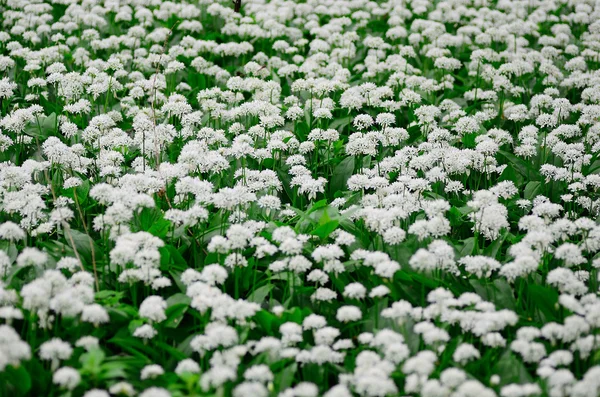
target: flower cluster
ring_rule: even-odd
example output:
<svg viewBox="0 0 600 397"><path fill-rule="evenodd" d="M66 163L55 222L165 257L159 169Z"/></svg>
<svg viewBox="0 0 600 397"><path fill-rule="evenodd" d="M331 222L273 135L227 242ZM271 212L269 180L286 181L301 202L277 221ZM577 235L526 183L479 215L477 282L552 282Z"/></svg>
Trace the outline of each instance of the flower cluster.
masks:
<svg viewBox="0 0 600 397"><path fill-rule="evenodd" d="M0 371L0 396L167 397L210 395L241 397L376 397L404 395L418 397L600 397L600 3L586 0L383 0L235 0L162 1L104 0L11 0L0 3Z"/></svg>

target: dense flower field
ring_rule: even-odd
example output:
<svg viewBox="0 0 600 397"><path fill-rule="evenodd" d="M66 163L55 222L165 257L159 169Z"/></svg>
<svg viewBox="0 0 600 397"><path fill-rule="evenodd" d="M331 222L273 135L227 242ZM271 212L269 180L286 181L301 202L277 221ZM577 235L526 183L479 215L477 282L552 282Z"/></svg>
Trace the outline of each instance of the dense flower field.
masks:
<svg viewBox="0 0 600 397"><path fill-rule="evenodd" d="M600 307L598 272L600 265L600 3L593 0L307 0L180 1L142 0L3 0L0 11L0 396L69 397L143 396L326 397L366 396L479 397L591 397L600 395Z"/></svg>

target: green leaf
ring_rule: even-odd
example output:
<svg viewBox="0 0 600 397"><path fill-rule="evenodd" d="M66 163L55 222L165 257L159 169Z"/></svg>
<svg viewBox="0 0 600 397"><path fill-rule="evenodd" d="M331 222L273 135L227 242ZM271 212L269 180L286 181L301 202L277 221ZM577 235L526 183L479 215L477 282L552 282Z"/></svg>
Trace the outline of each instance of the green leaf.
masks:
<svg viewBox="0 0 600 397"><path fill-rule="evenodd" d="M425 275L420 274L415 272L411 272L411 276L412 280L413 280L424 285L429 288L434 289L439 287L440 285L438 281Z"/></svg>
<svg viewBox="0 0 600 397"><path fill-rule="evenodd" d="M470 237L466 239L465 238L462 248L460 249L459 256L462 257L470 255L473 251L475 245L475 241L474 237Z"/></svg>
<svg viewBox="0 0 600 397"><path fill-rule="evenodd" d="M156 208L144 208L140 213L138 222L140 230L148 232L160 238L164 238L167 234L171 223L167 220L165 220L162 211Z"/></svg>
<svg viewBox="0 0 600 397"><path fill-rule="evenodd" d="M96 257L101 251L90 237L85 233L75 229L70 229L70 233L78 253L89 263L91 263L92 246L93 246Z"/></svg>
<svg viewBox="0 0 600 397"><path fill-rule="evenodd" d="M351 118L347 117L339 117L331 122L328 127L330 129L335 129L339 131L343 131L343 127L347 126L350 122ZM342 127L342 129L339 128Z"/></svg>
<svg viewBox="0 0 600 397"><path fill-rule="evenodd" d="M310 214L322 208L328 207L327 206L327 201L328 200L324 199L316 202L307 210L306 215Z"/></svg>
<svg viewBox="0 0 600 397"><path fill-rule="evenodd" d="M101 365L101 372L100 379L113 379L126 378L127 374L126 370L130 367L125 363L120 361L116 361L112 362L106 362Z"/></svg>
<svg viewBox="0 0 600 397"><path fill-rule="evenodd" d="M22 365L15 367L9 365L5 369L6 379L8 379L11 386L21 395L26 395L30 390L32 386L32 380L27 370Z"/></svg>
<svg viewBox="0 0 600 397"><path fill-rule="evenodd" d="M495 259L497 255L504 242L510 234L509 232L505 231L502 235L495 240L494 240L492 244L485 249L485 255Z"/></svg>
<svg viewBox="0 0 600 397"><path fill-rule="evenodd" d="M54 131L55 128L57 124L57 116L54 112L49 115L45 117L41 121L40 125L41 123L42 130L49 131Z"/></svg>
<svg viewBox="0 0 600 397"><path fill-rule="evenodd" d="M170 222L164 219L163 219L156 221L147 231L153 235L156 236L160 238L165 238L168 233L170 225Z"/></svg>
<svg viewBox="0 0 600 397"><path fill-rule="evenodd" d="M96 293L95 296L96 301L104 304L109 306L113 306L117 305L120 300L125 295L124 292L119 292L111 290L101 290Z"/></svg>
<svg viewBox="0 0 600 397"><path fill-rule="evenodd" d="M78 186L75 188L77 195L78 201L79 199L80 204L84 204L87 200L88 194L89 196L90 186L90 181L86 179L82 182L80 186Z"/></svg>
<svg viewBox="0 0 600 397"><path fill-rule="evenodd" d="M596 174L600 173L600 160L595 160L592 164L587 167L588 171L584 174L587 175L592 174Z"/></svg>
<svg viewBox="0 0 600 397"><path fill-rule="evenodd" d="M529 181L525 187L524 192L524 198L528 200L532 200L533 199L542 192L542 186L541 182L537 181Z"/></svg>
<svg viewBox="0 0 600 397"><path fill-rule="evenodd" d="M258 303L260 304L264 302L265 299L268 295L270 291L274 288L273 284L268 283L256 289L252 292L248 298L248 301Z"/></svg>
<svg viewBox="0 0 600 397"><path fill-rule="evenodd" d="M471 213L474 212L473 208L472 208L468 206L464 206L460 207L456 207L456 210L462 214L463 216Z"/></svg>
<svg viewBox="0 0 600 397"><path fill-rule="evenodd" d="M181 322L185 314L189 307L189 304L179 303L181 304L176 304L167 308L165 311L167 317L165 321L164 319L163 325L168 328L177 328Z"/></svg>
<svg viewBox="0 0 600 397"><path fill-rule="evenodd" d="M294 191L291 187L291 176L284 170L280 168L277 169L277 174L282 183L284 190L287 195L290 202L294 202L293 201L295 197ZM293 207L290 209L294 209Z"/></svg>
<svg viewBox="0 0 600 397"><path fill-rule="evenodd" d="M14 263L17 257L19 252L14 242L6 241L0 241L0 250L7 254L10 260L10 264Z"/></svg>
<svg viewBox="0 0 600 397"><path fill-rule="evenodd" d="M190 344L191 340L196 336L195 334L191 334L180 343L177 346L177 350L189 357L191 354L192 356L193 350Z"/></svg>
<svg viewBox="0 0 600 397"><path fill-rule="evenodd" d="M138 328L145 324L144 320L138 318L138 319L131 320L128 326L128 330L130 334L133 334L137 328Z"/></svg>
<svg viewBox="0 0 600 397"><path fill-rule="evenodd" d="M161 270L177 270L183 272L189 267L185 259L178 250L173 246L168 244L158 249L161 254Z"/></svg>
<svg viewBox="0 0 600 397"><path fill-rule="evenodd" d="M458 208L454 207L452 207L448 212L448 219L452 227L456 227L462 225L464 221L463 218L463 214Z"/></svg>
<svg viewBox="0 0 600 397"><path fill-rule="evenodd" d="M275 330L277 327L279 320L279 318L273 314L265 310L260 310L262 311L257 312L254 318L256 322L266 335L272 335L276 332Z"/></svg>
<svg viewBox="0 0 600 397"><path fill-rule="evenodd" d="M168 328L177 328L181 322L184 316L188 309L191 302L191 298L186 295L182 293L178 293L173 295L167 299L167 308L165 311L167 318L163 323L164 326Z"/></svg>
<svg viewBox="0 0 600 397"><path fill-rule="evenodd" d="M153 345L158 348L165 351L171 358L175 358L177 360L182 360L188 357L190 355L184 353L180 350L163 342L159 341L153 341Z"/></svg>
<svg viewBox="0 0 600 397"><path fill-rule="evenodd" d="M131 354L147 361L156 361L157 355L156 349L151 346L147 345L140 341L136 338L128 336L130 337L115 337L107 341L118 346L125 351Z"/></svg>
<svg viewBox="0 0 600 397"><path fill-rule="evenodd" d="M303 122L299 120L296 124L296 133L297 137L301 139L301 141L305 141L307 137L310 132L310 127L308 126L308 122Z"/></svg>
<svg viewBox="0 0 600 397"><path fill-rule="evenodd" d="M379 19L373 19L368 22L367 27L374 32L378 32L382 33L387 31L388 27L387 23L383 20Z"/></svg>
<svg viewBox="0 0 600 397"><path fill-rule="evenodd" d="M537 313L539 313L542 318L541 320L545 322L554 321L558 320L558 300L559 296L557 291L555 289L537 284L531 283L527 283L527 295L532 307L534 307Z"/></svg>
<svg viewBox="0 0 600 397"><path fill-rule="evenodd" d="M104 352L100 348L95 348L85 353L80 357L80 361L82 365L81 371L84 373L89 374L95 375L99 374L101 370L100 366L104 360L105 356Z"/></svg>
<svg viewBox="0 0 600 397"><path fill-rule="evenodd" d="M516 172L512 165L508 164L505 168L502 173L498 179L498 181L513 181L517 187L519 187L524 183L524 179L522 175Z"/></svg>
<svg viewBox="0 0 600 397"><path fill-rule="evenodd" d="M531 162L526 161L510 153L500 150L499 154L506 158L516 171L523 176L526 180L533 181L542 180L538 170L534 166Z"/></svg>
<svg viewBox="0 0 600 397"><path fill-rule="evenodd" d="M492 369L492 372L500 376L500 386L502 386L513 383L521 384L530 383L532 379L527 370L521 361L511 353L511 351L507 348L500 358L496 363Z"/></svg>
<svg viewBox="0 0 600 397"><path fill-rule="evenodd" d="M355 164L355 159L352 155L343 160L334 168L331 179L330 186L330 190L334 195L336 191L337 192L346 191L346 184L348 180L352 175L354 170Z"/></svg>
<svg viewBox="0 0 600 397"><path fill-rule="evenodd" d="M90 189L90 184L89 180L85 179L80 185L74 188L62 188L62 195L70 198L75 199L75 195L76 192L76 197L80 205L85 205ZM75 189L75 194L74 191Z"/></svg>
<svg viewBox="0 0 600 397"><path fill-rule="evenodd" d="M50 136L54 134L57 123L57 117L56 113L53 113L48 116L38 116L38 120L31 123L26 127L24 132L28 135L36 138L45 139Z"/></svg>
<svg viewBox="0 0 600 397"><path fill-rule="evenodd" d="M188 304L188 306L191 302L191 298L188 296L182 293L176 293L168 298L166 301L167 305L167 307L179 304Z"/></svg>
<svg viewBox="0 0 600 397"><path fill-rule="evenodd" d="M316 235L322 239L324 239L330 235L333 231L335 231L339 224L339 220L332 220L320 225L311 232L312 235Z"/></svg>
<svg viewBox="0 0 600 397"><path fill-rule="evenodd" d="M279 372L275 377L275 384L279 386L279 390L284 390L291 386L297 371L297 364L293 363L285 368L284 370Z"/></svg>
<svg viewBox="0 0 600 397"><path fill-rule="evenodd" d="M476 146L476 137L479 135L476 133L468 133L470 134L465 134L462 138L462 142L465 147L468 148L475 148Z"/></svg>
<svg viewBox="0 0 600 397"><path fill-rule="evenodd" d="M471 279L469 282L475 290L475 292L485 300L494 303L497 309L506 309L515 310L516 304L512 288L505 279L497 279L492 282L480 279Z"/></svg>
<svg viewBox="0 0 600 397"><path fill-rule="evenodd" d="M175 282L175 283L179 289L183 292L187 291L187 286L181 282L181 274L182 272L174 270L169 270L169 273Z"/></svg>

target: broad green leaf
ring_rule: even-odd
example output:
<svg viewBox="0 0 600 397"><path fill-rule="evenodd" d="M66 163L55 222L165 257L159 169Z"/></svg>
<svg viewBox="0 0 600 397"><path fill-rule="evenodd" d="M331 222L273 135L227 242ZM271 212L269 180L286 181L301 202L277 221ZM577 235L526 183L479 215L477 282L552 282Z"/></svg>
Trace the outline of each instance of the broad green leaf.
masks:
<svg viewBox="0 0 600 397"><path fill-rule="evenodd" d="M471 213L474 212L473 208L472 208L468 206L464 206L460 207L456 207L456 210L462 214L463 216Z"/></svg>
<svg viewBox="0 0 600 397"><path fill-rule="evenodd" d="M188 306L191 302L191 298L188 296L182 293L177 293L173 295L172 295L166 300L167 306L168 307L179 304L188 304Z"/></svg>
<svg viewBox="0 0 600 397"><path fill-rule="evenodd" d="M188 309L191 302L191 298L186 295L182 293L178 293L173 295L167 299L167 308L165 312L167 319L161 324L168 328L177 328L180 324L184 316Z"/></svg>
<svg viewBox="0 0 600 397"><path fill-rule="evenodd" d="M86 203L88 195L89 195L90 187L90 181L87 179L81 183L81 185L76 187L75 189L80 205L82 205Z"/></svg>
<svg viewBox="0 0 600 397"><path fill-rule="evenodd" d="M125 351L133 355L146 360L149 362L153 362L157 359L156 354L158 353L154 347L145 344L136 338L132 336L126 337L115 337L107 341L118 346Z"/></svg>
<svg viewBox="0 0 600 397"><path fill-rule="evenodd" d="M158 237L163 238L167 235L168 230L171 224L169 221L165 220L162 211L156 208L144 208L139 214L138 219L138 223L140 230L148 232Z"/></svg>
<svg viewBox="0 0 600 397"><path fill-rule="evenodd" d="M343 128L349 124L350 124L351 120L351 118L347 117L339 117L331 122L328 127L328 128L333 129L335 129L339 131L343 131Z"/></svg>
<svg viewBox="0 0 600 397"><path fill-rule="evenodd" d="M557 291L553 288L540 285L536 283L528 283L526 288L527 296L531 304L530 307L533 307L537 313L541 316L540 320L546 322L558 320L558 300L559 296Z"/></svg>
<svg viewBox="0 0 600 397"><path fill-rule="evenodd" d="M335 231L339 224L339 220L332 220L320 225L314 229L310 234L315 235L323 239L327 238L333 231Z"/></svg>
<svg viewBox="0 0 600 397"><path fill-rule="evenodd" d="M15 367L8 365L5 369L6 378L9 382L9 391L11 386L19 395L26 395L30 390L32 386L32 381L31 377L26 368L22 365Z"/></svg>
<svg viewBox="0 0 600 397"><path fill-rule="evenodd" d="M180 343L177 346L177 350L184 354L184 355L188 356L192 355L193 351L193 350L190 344L191 340L197 335L193 334L192 334L187 337Z"/></svg>
<svg viewBox="0 0 600 397"><path fill-rule="evenodd" d="M100 348L95 348L83 354L80 358L81 366L82 364L81 370L83 373L90 374L94 376L100 373L101 369L100 367L105 357L104 353Z"/></svg>
<svg viewBox="0 0 600 397"><path fill-rule="evenodd" d="M462 138L462 142L465 147L468 148L474 148L476 147L476 143L475 139L479 135L475 133L468 133L470 134L465 134Z"/></svg>
<svg viewBox="0 0 600 397"><path fill-rule="evenodd" d="M327 200L325 199L321 200L320 200L314 203L306 212L307 215L312 213L322 208L323 208L327 207Z"/></svg>
<svg viewBox="0 0 600 397"><path fill-rule="evenodd" d="M257 324L266 335L272 335L275 331L274 325L276 326L279 318L273 314L265 310L260 310L262 311L257 312L254 318Z"/></svg>
<svg viewBox="0 0 600 397"><path fill-rule="evenodd" d="M516 171L522 175L526 180L533 181L537 181L542 179L539 172L534 165L530 162L520 158L508 152L500 150L499 154L506 158Z"/></svg>
<svg viewBox="0 0 600 397"><path fill-rule="evenodd" d="M177 360L182 360L188 357L190 355L184 353L180 350L161 341L153 341L153 345L158 348L159 348L158 351L164 352L168 353L169 357L169 358L173 358Z"/></svg>
<svg viewBox="0 0 600 397"><path fill-rule="evenodd" d="M291 386L294 380L295 375L297 371L297 364L293 363L278 373L275 377L275 381L274 383L278 385L278 390L284 390Z"/></svg>
<svg viewBox="0 0 600 397"><path fill-rule="evenodd" d="M38 120L32 122L26 127L24 132L28 135L39 139L44 140L48 137L54 134L57 122L57 117L56 113L52 113L48 116L38 116Z"/></svg>
<svg viewBox="0 0 600 397"><path fill-rule="evenodd" d="M96 292L95 297L97 302L101 302L109 306L113 306L117 304L123 297L125 295L124 292L119 292L111 290L103 290Z"/></svg>
<svg viewBox="0 0 600 397"><path fill-rule="evenodd" d="M348 180L353 173L355 165L355 159L353 156L349 156L340 162L334 169L331 178L329 189L333 193L346 190L346 184Z"/></svg>
<svg viewBox="0 0 600 397"><path fill-rule="evenodd" d="M274 285L269 283L262 286L254 290L250 295L247 300L251 302L259 303L259 304L263 303L265 299L269 294L269 293L274 287Z"/></svg>
<svg viewBox="0 0 600 397"><path fill-rule="evenodd" d="M460 257L471 255L475 246L475 239L474 237L470 237L466 239L465 239L461 249L459 253Z"/></svg>
<svg viewBox="0 0 600 397"><path fill-rule="evenodd" d="M600 160L595 160L592 164L588 166L588 173L587 171L586 175L592 174L596 174L600 173Z"/></svg>
<svg viewBox="0 0 600 397"><path fill-rule="evenodd" d="M100 371L101 369L100 378L103 379L123 379L128 376L127 372L128 366L126 363L119 361L115 361L113 362L105 362L101 364Z"/></svg>
<svg viewBox="0 0 600 397"><path fill-rule="evenodd" d="M99 248L90 237L86 234L78 230L74 229L70 229L69 232L71 235L78 253L83 256L86 261L91 265L92 261L92 246L97 260L101 252L102 252ZM68 237L64 236L68 239L66 240L69 241Z"/></svg>
<svg viewBox="0 0 600 397"><path fill-rule="evenodd" d="M515 310L516 304L513 290L505 279L497 279L491 282L486 279L470 279L469 282L475 290L475 292L485 300L495 304L497 310L506 309Z"/></svg>
<svg viewBox="0 0 600 397"><path fill-rule="evenodd" d="M530 383L532 379L522 362L507 348L500 358L492 368L492 373L499 375L500 379L500 385L502 386L513 383L521 384L526 383Z"/></svg>
<svg viewBox="0 0 600 397"><path fill-rule="evenodd" d="M9 242L11 241L3 240L5 241L0 241L0 250L7 254L10 260L11 265L15 261L18 255L18 250L14 242Z"/></svg>
<svg viewBox="0 0 600 397"><path fill-rule="evenodd" d="M157 220L147 231L155 236L162 238L166 237L168 233L169 229L171 225L170 222L164 219L160 219L162 220Z"/></svg>
<svg viewBox="0 0 600 397"><path fill-rule="evenodd" d="M498 181L510 181L514 182L517 187L519 187L523 185L524 181L524 177L519 173L515 171L514 167L510 164L508 164L505 168L502 173L498 179Z"/></svg>
<svg viewBox="0 0 600 397"><path fill-rule="evenodd" d="M181 272L185 271L189 267L185 259L181 254L174 246L168 244L158 249L161 254L161 269L166 270L176 270Z"/></svg>
<svg viewBox="0 0 600 397"><path fill-rule="evenodd" d="M524 198L528 200L532 200L533 199L542 192L542 186L541 182L537 181L529 181L525 187L524 192Z"/></svg>
<svg viewBox="0 0 600 397"><path fill-rule="evenodd" d="M456 227L461 225L464 221L464 215L458 208L454 207L452 207L448 212L448 219L452 227Z"/></svg>
<svg viewBox="0 0 600 397"><path fill-rule="evenodd" d="M492 258L496 258L504 242L510 234L509 232L505 231L502 235L492 242L485 250L485 255L490 257Z"/></svg>

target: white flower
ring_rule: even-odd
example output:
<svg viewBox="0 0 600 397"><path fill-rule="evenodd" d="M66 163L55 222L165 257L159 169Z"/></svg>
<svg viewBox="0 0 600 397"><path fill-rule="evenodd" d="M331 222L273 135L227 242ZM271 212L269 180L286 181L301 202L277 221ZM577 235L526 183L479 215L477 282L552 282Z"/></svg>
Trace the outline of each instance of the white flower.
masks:
<svg viewBox="0 0 600 397"><path fill-rule="evenodd" d="M480 352L472 345L467 343L463 343L458 346L453 354L453 360L463 365L470 361L475 360L480 358Z"/></svg>
<svg viewBox="0 0 600 397"><path fill-rule="evenodd" d="M97 326L103 323L108 323L110 320L109 316L106 310L101 305L97 304L93 304L84 306L81 317L82 321L92 323Z"/></svg>
<svg viewBox="0 0 600 397"><path fill-rule="evenodd" d="M0 239L15 241L21 240L25 239L26 235L24 231L16 224L12 222L8 221L0 224Z"/></svg>
<svg viewBox="0 0 600 397"><path fill-rule="evenodd" d="M28 343L21 340L18 333L9 325L0 325L0 370L4 370L7 365L18 366L21 360L27 360L31 358L31 349ZM50 357L50 352L48 354Z"/></svg>
<svg viewBox="0 0 600 397"><path fill-rule="evenodd" d="M155 295L152 296L148 296L141 304L139 309L139 313L140 317L145 318L151 321L156 322L160 322L166 319L165 310L167 307L167 303L162 297Z"/></svg>
<svg viewBox="0 0 600 397"><path fill-rule="evenodd" d="M234 388L233 393L233 397L243 397L247 396L266 397L269 395L269 391L262 383L258 382L242 382Z"/></svg>
<svg viewBox="0 0 600 397"><path fill-rule="evenodd" d="M405 239L406 233L404 230L398 227L391 227L385 231L383 237L384 241L388 244L395 245L400 244Z"/></svg>
<svg viewBox="0 0 600 397"><path fill-rule="evenodd" d="M353 306L343 306L338 309L336 317L339 321L344 322L359 321L362 317L362 313L359 307Z"/></svg>
<svg viewBox="0 0 600 397"><path fill-rule="evenodd" d="M69 367L62 367L57 370L53 375L53 382L61 387L69 390L73 390L80 382L81 378L78 371L73 368Z"/></svg>
<svg viewBox="0 0 600 397"><path fill-rule="evenodd" d="M258 364L260 365L255 365L248 368L244 373L244 379L251 381L256 381L264 383L270 382L274 380L274 376L268 366L263 364Z"/></svg>
<svg viewBox="0 0 600 397"><path fill-rule="evenodd" d="M160 365L156 364L151 364L153 365L146 365L141 371L140 377L142 380L149 379L153 379L159 376L164 374L164 370L163 369Z"/></svg>
<svg viewBox="0 0 600 397"><path fill-rule="evenodd" d="M179 375L181 375L185 373L199 373L200 371L200 366L194 360L190 359L185 359L181 361L180 361L175 369L175 373Z"/></svg>
<svg viewBox="0 0 600 397"><path fill-rule="evenodd" d="M76 341L75 346L84 348L88 351L99 347L99 342L98 338L91 336L83 336Z"/></svg>
<svg viewBox="0 0 600 397"><path fill-rule="evenodd" d="M144 339L151 339L155 337L158 333L152 326L148 324L145 324L135 329L133 336L138 337Z"/></svg>
<svg viewBox="0 0 600 397"><path fill-rule="evenodd" d="M167 390L163 388L155 387L151 387L147 389L146 389L141 393L138 395L141 397L171 397L171 393Z"/></svg>
<svg viewBox="0 0 600 397"><path fill-rule="evenodd" d="M43 343L40 347L39 351L39 355L42 360L64 360L69 359L73 351L73 350L69 343L62 340L58 338L53 338L48 341Z"/></svg>
<svg viewBox="0 0 600 397"><path fill-rule="evenodd" d="M109 393L104 390L98 389L92 389L88 391L82 396L87 397L110 397Z"/></svg>
<svg viewBox="0 0 600 397"><path fill-rule="evenodd" d="M109 388L109 392L112 394L129 396L130 397L135 395L135 390L132 385L126 382L118 382L114 384Z"/></svg>

